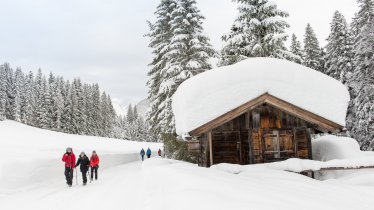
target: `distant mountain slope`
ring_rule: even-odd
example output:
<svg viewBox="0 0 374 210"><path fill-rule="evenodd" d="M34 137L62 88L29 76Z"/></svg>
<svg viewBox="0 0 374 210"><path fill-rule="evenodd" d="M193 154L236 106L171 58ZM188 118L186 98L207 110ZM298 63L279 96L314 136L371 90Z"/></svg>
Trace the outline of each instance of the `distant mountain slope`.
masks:
<svg viewBox="0 0 374 210"><path fill-rule="evenodd" d="M113 98L112 101L113 107L117 114L118 115L125 116L127 112L127 107L123 106L123 105L120 100L119 100L115 98Z"/></svg>
<svg viewBox="0 0 374 210"><path fill-rule="evenodd" d="M148 110L150 107L150 103L148 99L146 98L136 104L137 110L139 115L144 119L146 118L146 114ZM113 107L118 115L125 116L127 113L128 105L126 106L122 104L120 100L114 99L112 99Z"/></svg>
<svg viewBox="0 0 374 210"><path fill-rule="evenodd" d="M146 114L148 110L150 107L150 103L148 99L147 98L142 100L136 105L136 106L138 113L141 117L145 119L146 118Z"/></svg>

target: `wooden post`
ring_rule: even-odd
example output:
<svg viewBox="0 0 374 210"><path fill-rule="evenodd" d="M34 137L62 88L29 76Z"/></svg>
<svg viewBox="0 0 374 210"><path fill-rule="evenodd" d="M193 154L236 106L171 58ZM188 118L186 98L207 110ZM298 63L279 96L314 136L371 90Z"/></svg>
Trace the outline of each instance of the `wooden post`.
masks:
<svg viewBox="0 0 374 210"><path fill-rule="evenodd" d="M249 164L253 164L255 163L254 158L253 142L252 141L252 129L249 129L248 132L248 137L249 149L248 153L249 151Z"/></svg>
<svg viewBox="0 0 374 210"><path fill-rule="evenodd" d="M308 143L308 158L312 160L313 159L312 155L312 151L311 136L311 129L309 128L308 127L306 131Z"/></svg>
<svg viewBox="0 0 374 210"><path fill-rule="evenodd" d="M298 144L296 136L296 129L294 128L292 129L293 135L294 150L294 157L296 157L297 159L298 155Z"/></svg>
<svg viewBox="0 0 374 210"><path fill-rule="evenodd" d="M244 164L243 161L244 163L243 158L243 153L242 155L243 150L242 145L241 133L239 130L238 134L239 142L238 141L239 145L239 164Z"/></svg>
<svg viewBox="0 0 374 210"><path fill-rule="evenodd" d="M214 165L213 164L213 153L212 138L212 134L210 130L208 133L208 136L209 147L210 159L210 166Z"/></svg>

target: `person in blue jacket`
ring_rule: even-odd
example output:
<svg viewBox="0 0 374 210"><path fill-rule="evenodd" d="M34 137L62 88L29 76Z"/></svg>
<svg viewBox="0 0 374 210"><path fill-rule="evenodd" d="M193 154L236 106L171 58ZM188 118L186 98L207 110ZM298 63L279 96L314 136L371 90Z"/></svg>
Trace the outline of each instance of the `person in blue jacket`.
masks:
<svg viewBox="0 0 374 210"><path fill-rule="evenodd" d="M150 159L151 153L151 151L149 147L148 148L146 154L148 159L149 157Z"/></svg>
<svg viewBox="0 0 374 210"><path fill-rule="evenodd" d="M144 149L142 148L140 152L140 153L142 160L143 161L144 161L144 157L145 153Z"/></svg>

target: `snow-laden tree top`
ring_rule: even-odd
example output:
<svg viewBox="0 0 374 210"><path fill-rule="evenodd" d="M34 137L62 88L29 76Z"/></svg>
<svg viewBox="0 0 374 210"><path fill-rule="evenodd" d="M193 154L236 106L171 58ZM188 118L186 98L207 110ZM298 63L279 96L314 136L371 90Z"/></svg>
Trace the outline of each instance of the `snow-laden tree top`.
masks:
<svg viewBox="0 0 374 210"><path fill-rule="evenodd" d="M173 97L173 111L175 115L177 133L181 135L189 132L261 95L267 93L338 124L344 126L349 97L348 91L344 85L338 81L317 71L301 65L284 60L272 58L250 58L233 65L222 67L202 73L182 83Z"/></svg>

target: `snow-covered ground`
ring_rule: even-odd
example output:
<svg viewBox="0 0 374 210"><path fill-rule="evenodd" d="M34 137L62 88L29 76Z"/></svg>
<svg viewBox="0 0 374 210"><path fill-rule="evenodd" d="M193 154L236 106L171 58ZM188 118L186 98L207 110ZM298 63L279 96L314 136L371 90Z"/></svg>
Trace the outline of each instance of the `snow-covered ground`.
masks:
<svg viewBox="0 0 374 210"><path fill-rule="evenodd" d="M138 158L137 154L140 147L149 145L139 143L100 138L69 135L33 128L9 121L0 122L0 191L0 209L53 209L100 209L159 210L224 209L325 209L372 209L372 200L374 196L374 183L373 170L363 170L349 175L355 179L350 179L346 176L325 181L314 180L298 174L274 169L265 165L244 166L221 164L208 169L199 167L193 164L160 158L151 158L142 163ZM62 163L60 157L66 146L72 146L77 153L83 150L88 152L96 148L103 158L100 170L99 180L85 186L75 185L75 179L72 189L65 186ZM113 161L109 156L118 157L117 161ZM150 145L154 150L161 145ZM351 181L359 179L365 181L359 182ZM15 183L11 180L16 180L23 184ZM40 178L33 175L37 173ZM105 160L106 154L109 159Z"/></svg>
<svg viewBox="0 0 374 210"><path fill-rule="evenodd" d="M100 157L101 162L100 166L100 170L133 161L139 160L139 153L140 149L150 147L155 153L160 148L162 148L162 144L158 144L142 142L137 142L98 137L74 135L50 131L32 127L12 121L0 121L0 195L18 191L29 184L40 184L47 180L63 175L63 163L61 159L67 147L72 147L75 154L77 157L82 151L89 155L91 154L92 150L96 150Z"/></svg>

